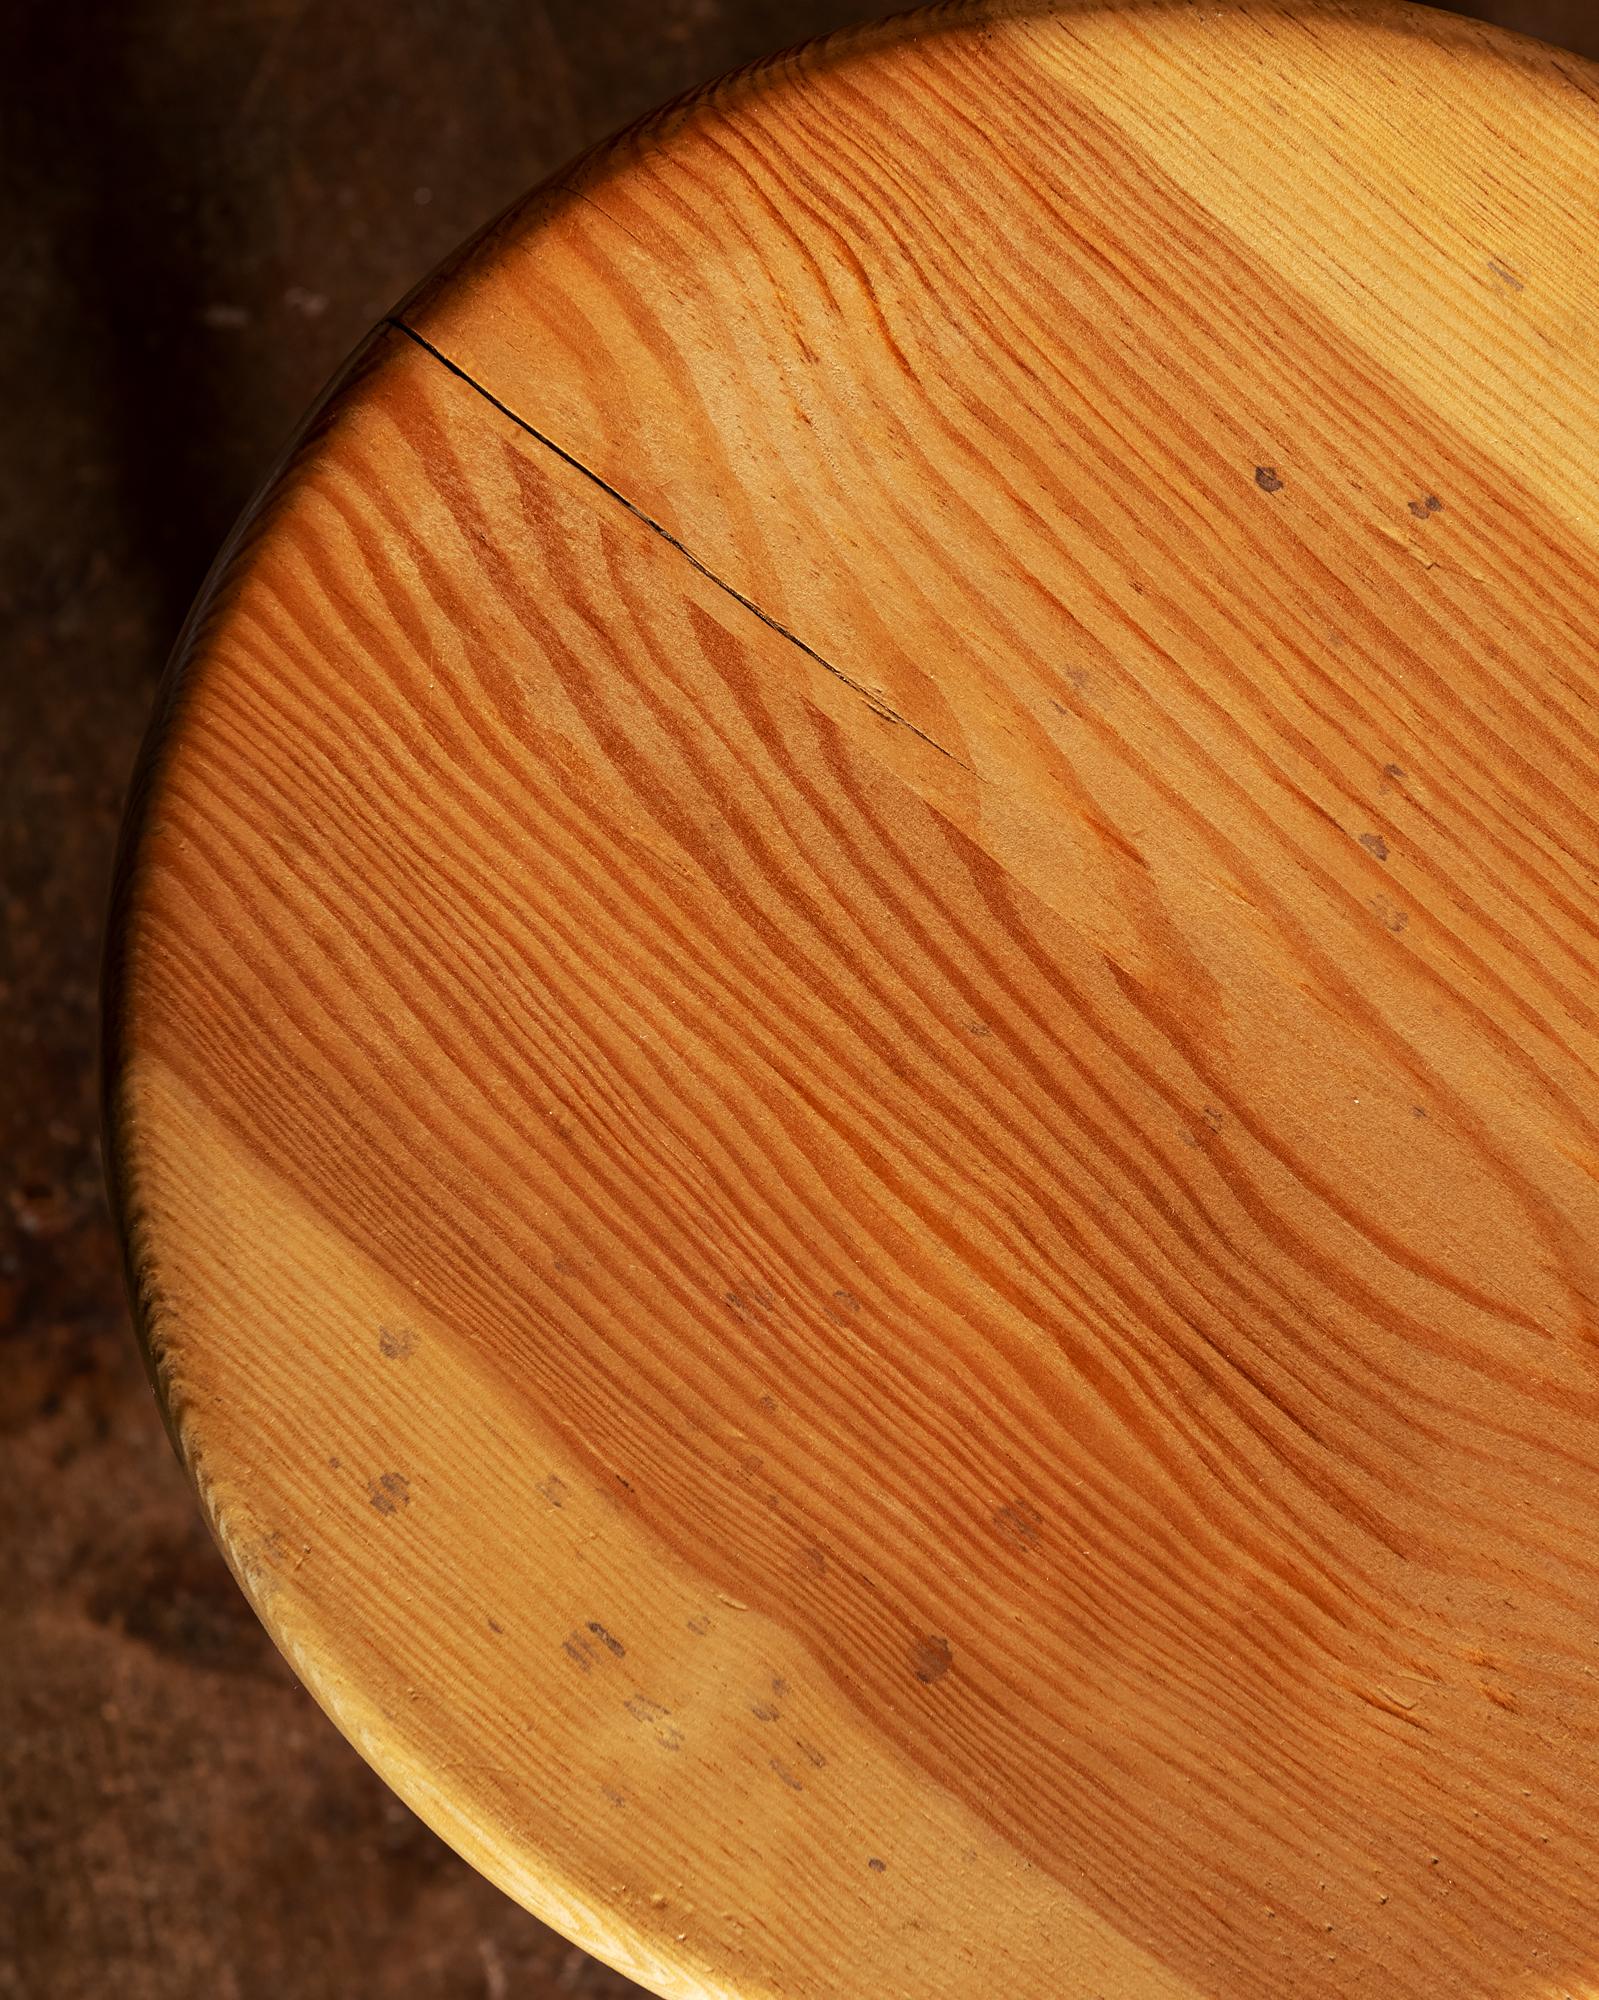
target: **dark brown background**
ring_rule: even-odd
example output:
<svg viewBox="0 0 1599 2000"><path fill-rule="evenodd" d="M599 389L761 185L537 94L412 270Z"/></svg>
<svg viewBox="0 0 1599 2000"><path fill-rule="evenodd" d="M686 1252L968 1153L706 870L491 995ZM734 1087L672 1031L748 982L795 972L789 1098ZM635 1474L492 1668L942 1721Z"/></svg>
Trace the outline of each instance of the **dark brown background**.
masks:
<svg viewBox="0 0 1599 2000"><path fill-rule="evenodd" d="M132 1344L101 1190L94 1085L98 935L120 799L161 663L213 551L318 387L370 322L491 212L606 130L730 66L883 7L858 0L49 0L13 2L0 46L6 176L0 224L0 363L6 388L0 483L0 899L0 1579L0 1996L22 2000L335 2000L620 1996L633 1990L520 1912L452 1856L372 1776L298 1688L225 1574L169 1453ZM1591 0L1487 0L1473 11L1599 53Z"/></svg>

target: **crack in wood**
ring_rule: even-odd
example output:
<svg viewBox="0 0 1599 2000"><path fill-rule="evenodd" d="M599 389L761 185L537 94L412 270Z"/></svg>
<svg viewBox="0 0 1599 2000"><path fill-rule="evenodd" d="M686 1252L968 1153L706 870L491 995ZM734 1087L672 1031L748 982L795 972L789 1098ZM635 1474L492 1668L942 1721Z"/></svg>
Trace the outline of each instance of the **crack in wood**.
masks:
<svg viewBox="0 0 1599 2000"><path fill-rule="evenodd" d="M715 571L662 524L576 456L539 430L403 320L391 316L385 323L417 345L525 433L612 498L680 554L700 574L855 693L880 718L908 731L940 754L969 771L970 765L886 702L882 695L849 675Z"/></svg>

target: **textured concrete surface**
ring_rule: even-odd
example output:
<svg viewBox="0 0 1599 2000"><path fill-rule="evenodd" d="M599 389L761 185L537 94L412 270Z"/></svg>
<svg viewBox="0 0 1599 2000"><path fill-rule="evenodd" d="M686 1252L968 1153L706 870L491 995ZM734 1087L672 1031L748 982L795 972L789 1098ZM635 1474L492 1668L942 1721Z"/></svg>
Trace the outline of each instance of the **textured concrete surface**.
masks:
<svg viewBox="0 0 1599 2000"><path fill-rule="evenodd" d="M881 7L834 0L291 0L20 0L0 27L0 297L6 407L0 491L0 1547L0 1997L63 2000L112 1990L122 2000L450 2000L622 1995L632 1990L517 1910L444 1849L370 1774L295 1684L222 1569L165 1443L131 1338L100 1188L94 1086L98 936L120 798L162 660L213 552L315 391L367 325L472 228L575 150L636 113L734 64ZM1599 53L1591 0L1505 2L1478 11Z"/></svg>

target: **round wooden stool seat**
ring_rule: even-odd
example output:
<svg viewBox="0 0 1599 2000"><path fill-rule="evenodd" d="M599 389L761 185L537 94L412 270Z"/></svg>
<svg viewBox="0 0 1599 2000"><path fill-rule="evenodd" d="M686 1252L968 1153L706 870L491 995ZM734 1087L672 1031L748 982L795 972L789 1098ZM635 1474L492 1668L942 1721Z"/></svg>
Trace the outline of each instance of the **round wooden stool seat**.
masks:
<svg viewBox="0 0 1599 2000"><path fill-rule="evenodd" d="M945 8L787 56L660 114L538 192L372 338L239 535L194 621L142 774L113 926L109 1130L139 1314L174 1435L237 1577L306 1684L405 1800L509 1893L660 1993L793 2000L1308 2000L1555 2000L1599 1982L1599 261L1599 69L1439 12L1337 0Z"/></svg>

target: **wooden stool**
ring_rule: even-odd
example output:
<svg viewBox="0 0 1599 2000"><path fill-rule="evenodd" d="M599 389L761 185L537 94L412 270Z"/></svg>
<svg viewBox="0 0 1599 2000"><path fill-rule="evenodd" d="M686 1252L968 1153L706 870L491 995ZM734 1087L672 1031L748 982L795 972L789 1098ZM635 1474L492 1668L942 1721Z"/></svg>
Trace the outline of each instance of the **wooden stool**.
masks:
<svg viewBox="0 0 1599 2000"><path fill-rule="evenodd" d="M1554 1998L1599 1980L1599 466L1599 68L1438 12L1336 0L947 8L810 47L663 112L540 191L371 339L231 547L192 625L140 781L113 929L109 1131L140 1321L175 1437L233 1569L298 1674L405 1801L512 1895L661 1994L913 2000Z"/></svg>

